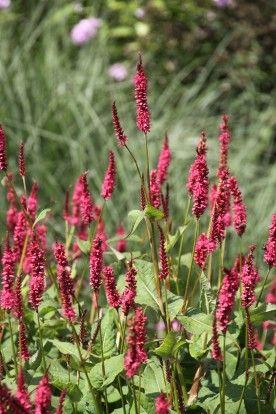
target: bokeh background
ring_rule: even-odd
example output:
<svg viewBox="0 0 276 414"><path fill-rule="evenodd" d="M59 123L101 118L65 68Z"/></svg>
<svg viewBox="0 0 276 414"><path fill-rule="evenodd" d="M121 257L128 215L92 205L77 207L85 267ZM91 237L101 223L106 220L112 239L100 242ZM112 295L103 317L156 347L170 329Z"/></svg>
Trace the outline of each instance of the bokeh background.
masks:
<svg viewBox="0 0 276 414"><path fill-rule="evenodd" d="M118 157L119 184L108 210L107 220L111 228L126 218L126 211L137 207L138 200L135 171L127 153L116 147L111 118L111 103L115 98L121 119L129 138L130 148L144 161L143 138L136 130L132 80L135 69L138 51L141 51L149 78L149 98L153 121L149 141L152 164L156 161L164 134L168 132L173 155L173 162L170 172L171 191L175 217L180 222L186 198L185 184L188 168L193 158L197 137L202 129L207 130L209 141L209 160L212 177L216 170L218 126L220 115L225 112L231 116L232 138L230 167L241 183L249 213L249 229L245 240L262 243L267 234L267 228L276 203L275 66L276 4L274 0L201 0L161 0L137 1L101 0L87 1L53 0L0 0L0 93L1 99L0 118L7 132L11 167L15 165L17 148L22 139L26 143L27 167L31 174L29 181L36 179L41 185L40 195L41 205L60 212L66 190L83 170L89 170L90 187L96 200L107 163L107 149L113 149ZM5 202L2 191L0 206Z"/></svg>

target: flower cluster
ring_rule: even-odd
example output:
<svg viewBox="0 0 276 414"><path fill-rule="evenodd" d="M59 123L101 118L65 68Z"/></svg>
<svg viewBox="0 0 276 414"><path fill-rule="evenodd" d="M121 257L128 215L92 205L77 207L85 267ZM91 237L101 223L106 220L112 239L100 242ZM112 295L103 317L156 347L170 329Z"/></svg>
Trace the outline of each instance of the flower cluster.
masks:
<svg viewBox="0 0 276 414"><path fill-rule="evenodd" d="M147 79L142 62L141 55L137 65L137 71L134 77L135 92L136 108L136 121L138 129L146 134L150 131L150 113L147 100Z"/></svg>
<svg viewBox="0 0 276 414"><path fill-rule="evenodd" d="M241 274L242 288L242 292L241 299L243 308L248 308L254 303L256 299L255 292L255 288L260 278L258 271L254 263L254 251L256 247L255 245L250 246L248 254L245 259L242 267Z"/></svg>
<svg viewBox="0 0 276 414"><path fill-rule="evenodd" d="M264 260L268 265L270 267L276 267L276 214L273 214L272 217L271 224L269 228L269 237L264 249Z"/></svg>

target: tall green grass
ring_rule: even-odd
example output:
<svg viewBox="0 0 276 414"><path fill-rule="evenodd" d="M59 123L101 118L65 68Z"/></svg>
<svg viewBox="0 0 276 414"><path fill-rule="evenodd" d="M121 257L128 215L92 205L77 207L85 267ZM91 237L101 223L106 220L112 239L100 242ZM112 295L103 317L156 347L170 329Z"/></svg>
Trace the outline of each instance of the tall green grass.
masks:
<svg viewBox="0 0 276 414"><path fill-rule="evenodd" d="M114 227L121 221L125 222L125 210L137 207L139 201L133 183L137 181L135 170L127 153L116 147L111 120L111 102L116 99L121 120L129 137L129 145L138 156L144 151L143 138L136 130L132 82L136 56L129 63L130 74L128 80L117 84L108 77L107 70L110 63L108 29L104 25L96 38L83 47L77 48L71 44L69 34L74 18L74 9L72 3L61 10L55 2L46 12L42 2L38 2L26 20L22 22L22 15L10 12L0 16L1 35L0 48L0 89L1 99L0 118L7 132L11 167L15 168L17 146L22 139L26 144L27 169L32 172L29 182L34 179L41 184L41 207L51 207L60 213L65 191L82 171L88 170L91 190L97 200L107 160L108 149L114 149L117 154L119 179L116 194L108 205L108 219ZM233 136L231 147L231 169L240 181L248 209L249 221L246 241L263 242L271 214L275 209L276 165L272 163L275 156L275 140L273 143L274 114L272 96L261 95L256 90L254 77L250 86L233 99L231 91L231 79L219 79L217 73L218 57L232 40L230 32L213 51L201 70L194 64L184 68L176 75L168 79L157 79L151 71L151 57L144 50L144 59L150 79L149 91L153 125L149 140L152 166L156 162L164 133L168 132L173 155L173 162L170 173L172 204L176 205L177 220L181 220L186 194L185 187L187 172L194 155L196 140L202 128L208 132L211 176L215 174L217 159L217 142L219 115L226 111L231 117L231 125ZM198 76L191 84L186 81L195 70ZM5 201L2 191L1 207ZM186 53L180 50L175 53Z"/></svg>

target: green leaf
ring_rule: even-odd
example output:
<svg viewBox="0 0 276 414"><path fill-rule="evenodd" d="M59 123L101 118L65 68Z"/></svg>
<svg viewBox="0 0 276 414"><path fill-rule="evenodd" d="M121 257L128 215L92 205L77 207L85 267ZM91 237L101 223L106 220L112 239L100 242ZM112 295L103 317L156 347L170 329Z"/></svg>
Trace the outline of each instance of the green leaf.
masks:
<svg viewBox="0 0 276 414"><path fill-rule="evenodd" d="M126 257L126 253L122 253L117 250L111 246L109 244L109 248L112 252L118 261L124 260Z"/></svg>
<svg viewBox="0 0 276 414"><path fill-rule="evenodd" d="M31 369L36 370L41 364L42 360L42 356L40 348L30 357L29 362L28 360Z"/></svg>
<svg viewBox="0 0 276 414"><path fill-rule="evenodd" d="M176 295L168 290L167 292L168 306L168 310L171 321L172 320L177 316L181 309L183 304L183 298L179 296ZM163 297L163 303L164 301L164 295Z"/></svg>
<svg viewBox="0 0 276 414"><path fill-rule="evenodd" d="M144 219L144 212L140 210L133 210L128 213L128 217L130 221L131 225L131 230L127 236L124 238L126 239L134 233L143 219Z"/></svg>
<svg viewBox="0 0 276 414"><path fill-rule="evenodd" d="M60 364L56 361L52 360L50 366L49 371L51 380L51 384L52 384L56 387L62 390L66 389L70 398L74 401L78 401L81 399L82 395L81 391L77 385L77 378L71 372L70 377L70 382L69 380L68 371Z"/></svg>
<svg viewBox="0 0 276 414"><path fill-rule="evenodd" d="M76 346L71 343L67 342L63 342L59 340L55 339L51 340L51 341L56 348L63 354L66 355L70 355L74 357L79 361L80 360L78 351ZM82 355L84 356L86 351L84 350L82 350Z"/></svg>
<svg viewBox="0 0 276 414"><path fill-rule="evenodd" d="M205 308L208 313L212 310L214 309L216 300L214 295L209 281L204 272L201 272L200 276L201 290L201 298L204 297L205 301ZM201 306L202 304L202 298L201 300Z"/></svg>
<svg viewBox="0 0 276 414"><path fill-rule="evenodd" d="M105 314L101 322L102 340L103 353L105 358L107 358L114 354L115 351L116 353L116 333L115 320L114 322L115 317L115 313L114 309L108 309ZM101 346L99 342L97 342L97 345L96 350L99 350L98 353L100 353L100 345ZM99 334L98 336L98 341L99 339Z"/></svg>
<svg viewBox="0 0 276 414"><path fill-rule="evenodd" d="M89 253L91 248L91 244L90 240L82 240L78 238L77 237L77 242L78 246L80 249L84 254L88 254Z"/></svg>
<svg viewBox="0 0 276 414"><path fill-rule="evenodd" d="M205 345L204 347L206 333L205 335L193 335L192 340L193 341L189 343L189 351L191 356L197 360L203 357L207 350Z"/></svg>
<svg viewBox="0 0 276 414"><path fill-rule="evenodd" d="M151 205L147 204L144 210L145 215L151 220L156 220L158 221L163 219L164 217L164 213L160 210L156 208Z"/></svg>
<svg viewBox="0 0 276 414"><path fill-rule="evenodd" d="M163 341L161 345L154 350L154 352L158 355L162 357L169 357L173 355L174 346L176 345L176 340L177 342L176 336L177 338L176 332L170 331L166 336Z"/></svg>
<svg viewBox="0 0 276 414"><path fill-rule="evenodd" d="M33 227L34 228L36 224L45 218L48 212L52 211L51 210L50 208L45 208L47 209L42 210L38 215L34 222Z"/></svg>
<svg viewBox="0 0 276 414"><path fill-rule="evenodd" d="M272 320L275 318L276 310L276 305L270 304L264 305L266 304L263 304L257 308L253 308L250 312L250 318L252 323L257 324L267 320Z"/></svg>
<svg viewBox="0 0 276 414"><path fill-rule="evenodd" d="M212 315L208 315L203 313L196 313L190 316L178 316L178 318L184 326L187 331L191 333L196 335L200 335L205 332L206 332L211 335L212 331Z"/></svg>
<svg viewBox="0 0 276 414"><path fill-rule="evenodd" d="M228 378L231 379L232 379L235 373L237 365L237 357L235 356L231 353L227 351L226 352L226 356L225 354L226 360L226 373Z"/></svg>
<svg viewBox="0 0 276 414"><path fill-rule="evenodd" d="M89 375L90 380L93 387L100 390L108 386L115 380L116 376L122 372L124 368L123 365L123 355L118 355L110 358L104 361L105 367L105 376L103 376L102 367L102 363L100 362L98 363L90 370Z"/></svg>
<svg viewBox="0 0 276 414"><path fill-rule="evenodd" d="M169 239L166 245L167 252L168 251L169 251L173 248L180 238L187 228L188 227L188 223L187 225L178 227L178 228L175 234L173 235L169 235Z"/></svg>
<svg viewBox="0 0 276 414"><path fill-rule="evenodd" d="M152 357L147 363L146 367L142 375L141 380L142 386L145 390L145 394L148 395L152 395L150 394L156 395L156 394L161 392L162 391L166 391L166 385L164 381L164 378L162 368L159 361L156 357Z"/></svg>
<svg viewBox="0 0 276 414"><path fill-rule="evenodd" d="M190 252L188 253L187 253L181 256L180 260L180 264L183 266L187 267L189 269L191 265L192 259L192 253Z"/></svg>
<svg viewBox="0 0 276 414"><path fill-rule="evenodd" d="M136 301L138 304L150 306L152 308L157 311L159 310L159 304L154 275L153 267L152 263L146 261L140 260L135 260L135 266L137 270L137 292Z"/></svg>

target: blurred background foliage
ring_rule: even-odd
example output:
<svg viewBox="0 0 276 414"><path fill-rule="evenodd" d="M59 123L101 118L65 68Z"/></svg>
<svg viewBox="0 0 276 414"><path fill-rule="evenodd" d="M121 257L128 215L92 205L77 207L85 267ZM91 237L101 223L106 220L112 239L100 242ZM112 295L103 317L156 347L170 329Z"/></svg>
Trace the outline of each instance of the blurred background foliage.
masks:
<svg viewBox="0 0 276 414"><path fill-rule="evenodd" d="M140 159L144 160L143 137L136 131L132 81L138 51L142 52L150 81L149 97L153 120L150 147L153 166L156 161L164 134L168 130L173 156L173 162L170 172L172 203L176 205L176 220L180 223L186 197L185 184L189 166L194 156L197 138L202 128L208 132L211 176L215 173L217 158L217 141L219 117L224 111L230 115L233 134L230 163L233 172L240 180L249 212L249 223L246 241L263 242L271 215L275 208L276 168L275 105L275 50L276 4L274 0L197 0L162 0L136 1L96 0L78 2L66 0L12 0L9 7L0 10L0 89L1 97L0 118L6 130L9 142L10 166L15 168L18 144L22 140L26 143L27 167L30 172L29 181L36 179L41 185L41 207L51 207L60 213L65 191L82 171L89 170L90 186L96 201L106 164L108 148L116 151L118 158L119 183L116 193L108 207L108 218L112 228L125 219L127 209L137 208L138 199L135 170L127 153L116 147L111 120L111 102L116 98L119 114L129 138L130 146ZM74 45L69 33L81 19L94 16L102 20L95 37L82 45ZM109 73L110 65L120 62L128 72L126 78L118 83ZM6 203L2 192L1 207Z"/></svg>

